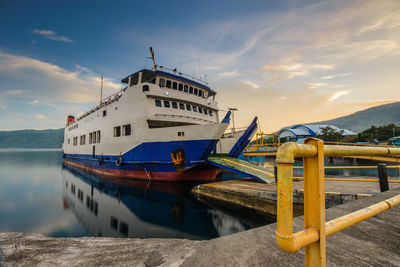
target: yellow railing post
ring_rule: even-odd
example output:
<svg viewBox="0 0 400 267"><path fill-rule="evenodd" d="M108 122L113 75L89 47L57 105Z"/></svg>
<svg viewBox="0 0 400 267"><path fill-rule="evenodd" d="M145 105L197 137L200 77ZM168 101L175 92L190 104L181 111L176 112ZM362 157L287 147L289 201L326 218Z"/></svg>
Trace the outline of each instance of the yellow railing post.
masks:
<svg viewBox="0 0 400 267"><path fill-rule="evenodd" d="M309 229L311 228L317 230L319 235L319 240L305 247L305 266L326 266L326 250L325 217L325 193L324 170L324 145L322 140L314 139L311 138L306 140L305 144L313 145L317 147L317 155L310 157L303 157L304 171L304 228Z"/></svg>
<svg viewBox="0 0 400 267"><path fill-rule="evenodd" d="M346 156L351 155L362 156L366 155L375 156L387 156L400 155L400 148L364 147L334 146L324 146L323 141L314 138L306 139L305 144L290 143L286 143L281 146L277 153L276 161L278 170L277 193L277 224L276 237L277 245L284 251L291 253L298 252L301 248L305 247L305 262L306 266L326 266L326 237L378 214L397 205L400 205L400 194L389 199L347 215L325 222L324 156ZM303 157L304 171L304 229L293 234L293 168L294 158Z"/></svg>
<svg viewBox="0 0 400 267"><path fill-rule="evenodd" d="M277 232L285 236L293 234L293 220L291 219L293 216L293 184L292 180L293 170L293 163L284 163L278 162L277 167L277 172L278 176L277 181L277 216L280 216L277 219Z"/></svg>

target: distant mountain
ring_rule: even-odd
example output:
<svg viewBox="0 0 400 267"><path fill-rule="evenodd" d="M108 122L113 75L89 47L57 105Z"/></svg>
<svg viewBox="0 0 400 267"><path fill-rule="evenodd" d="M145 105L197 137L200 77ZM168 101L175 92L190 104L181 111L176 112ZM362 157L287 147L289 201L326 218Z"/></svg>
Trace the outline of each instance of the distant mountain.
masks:
<svg viewBox="0 0 400 267"><path fill-rule="evenodd" d="M386 125L393 123L399 126L400 124L400 102L396 102L394 103L377 106L370 108L345 116L330 120L318 122L308 123L306 124L327 124L336 126L340 128L354 130L352 131L361 132L369 128L373 125L377 126L381 126Z"/></svg>
<svg viewBox="0 0 400 267"><path fill-rule="evenodd" d="M64 135L64 128L59 129L37 130L28 130L6 131L0 131L0 148L62 148L63 139Z"/></svg>

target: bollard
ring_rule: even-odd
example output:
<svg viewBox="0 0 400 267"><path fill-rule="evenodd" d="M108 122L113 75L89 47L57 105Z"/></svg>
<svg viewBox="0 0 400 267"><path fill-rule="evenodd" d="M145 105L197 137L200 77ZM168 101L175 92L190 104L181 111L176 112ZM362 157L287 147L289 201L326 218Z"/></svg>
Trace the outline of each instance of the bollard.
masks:
<svg viewBox="0 0 400 267"><path fill-rule="evenodd" d="M277 184L277 165L274 165L274 175L275 181Z"/></svg>
<svg viewBox="0 0 400 267"><path fill-rule="evenodd" d="M378 163L378 172L380 188L381 192L384 192L389 190L389 187L387 175L386 163Z"/></svg>

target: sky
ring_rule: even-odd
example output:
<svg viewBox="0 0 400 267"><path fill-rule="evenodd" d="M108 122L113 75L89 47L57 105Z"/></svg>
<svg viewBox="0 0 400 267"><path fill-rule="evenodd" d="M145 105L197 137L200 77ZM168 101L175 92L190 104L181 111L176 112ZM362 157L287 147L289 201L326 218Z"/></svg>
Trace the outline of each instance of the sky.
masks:
<svg viewBox="0 0 400 267"><path fill-rule="evenodd" d="M254 116L258 116L262 131L268 133L290 125L332 119L374 106L399 101L400 67L400 1L357 1L353 0L319 1L274 0L252 1L110 1L95 0L77 1L30 1L0 0L0 130L63 128L68 114L79 115L98 104L100 96L100 77L104 74L104 95L112 94L121 87L120 79L143 68L152 68L152 63L148 58L150 45L155 49L156 63L206 80L217 93L217 99L222 114L230 107L237 108L235 126L247 126Z"/></svg>

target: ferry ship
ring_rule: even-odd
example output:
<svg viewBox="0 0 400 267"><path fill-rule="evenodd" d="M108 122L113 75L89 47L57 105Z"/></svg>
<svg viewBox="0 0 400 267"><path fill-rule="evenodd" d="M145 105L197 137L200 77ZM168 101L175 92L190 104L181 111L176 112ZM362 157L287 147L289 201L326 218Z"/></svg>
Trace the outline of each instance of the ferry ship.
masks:
<svg viewBox="0 0 400 267"><path fill-rule="evenodd" d="M203 180L214 180L222 170L207 163L208 156L216 150L217 144L230 123L230 110L220 122L218 115L218 106L215 100L216 93L205 82L185 75L176 71L157 66L154 61L154 53L151 49L154 69L143 69L126 77L120 81L127 85L113 95L101 100L99 105L77 118L73 116L68 116L64 134L64 142L63 146L65 163L92 172L104 175L119 176L164 181Z"/></svg>

